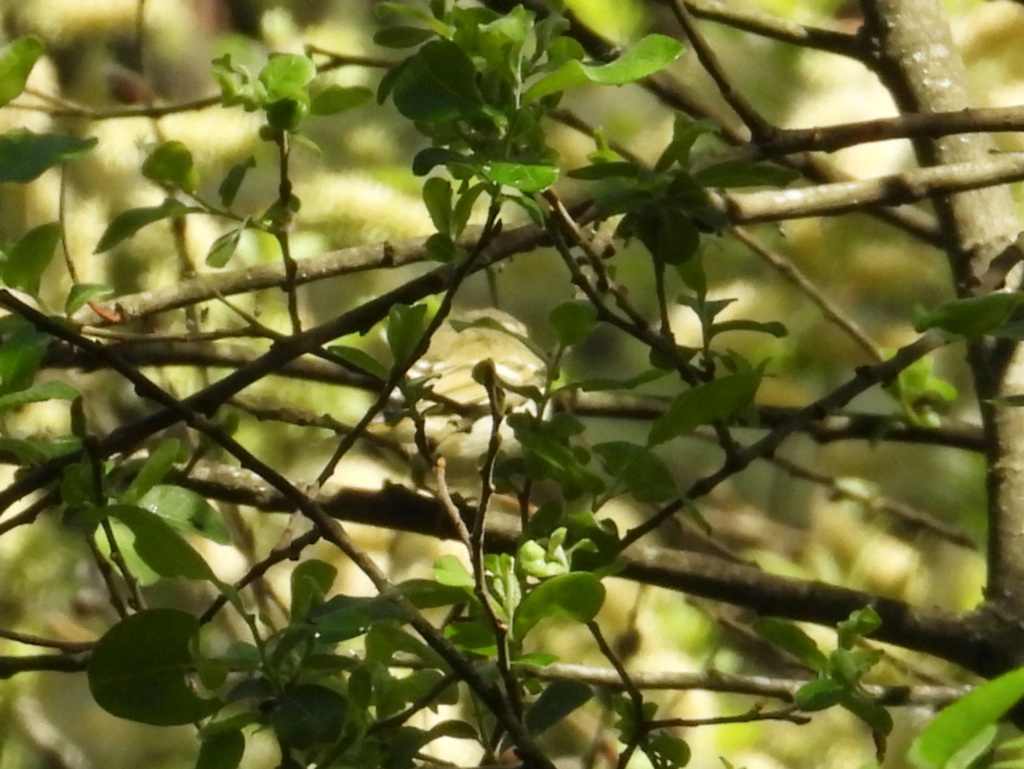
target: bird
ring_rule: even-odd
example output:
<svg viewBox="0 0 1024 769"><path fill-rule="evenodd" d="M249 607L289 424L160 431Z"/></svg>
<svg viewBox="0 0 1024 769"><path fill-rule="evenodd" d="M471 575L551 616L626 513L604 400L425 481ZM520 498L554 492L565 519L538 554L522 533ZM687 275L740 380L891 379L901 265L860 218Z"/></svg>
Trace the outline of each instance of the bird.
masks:
<svg viewBox="0 0 1024 769"><path fill-rule="evenodd" d="M408 370L407 377L410 382L422 382L429 394L412 407L418 411L415 419L409 414L410 405L401 407L402 417L396 421L392 416L392 438L402 444L416 461L444 459L445 485L465 496L478 496L482 480L479 471L481 461L488 451L496 415L500 421L499 432L505 454L516 454L515 434L504 419L511 413L537 413L536 402L529 397L529 387L539 392L547 379L548 363L529 341L527 326L510 314L495 307L458 313L444 322L434 334L427 350ZM417 420L422 424L422 437L417 441ZM434 472L425 474L429 485Z"/></svg>

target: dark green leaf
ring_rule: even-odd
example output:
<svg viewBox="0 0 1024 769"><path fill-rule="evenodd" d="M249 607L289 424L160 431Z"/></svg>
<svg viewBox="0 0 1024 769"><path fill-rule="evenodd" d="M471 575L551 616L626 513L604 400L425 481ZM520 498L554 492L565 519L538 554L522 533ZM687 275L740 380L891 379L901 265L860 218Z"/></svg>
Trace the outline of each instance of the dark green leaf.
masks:
<svg viewBox="0 0 1024 769"><path fill-rule="evenodd" d="M430 177L424 184L422 196L432 221L439 234L451 236L452 231L451 227L452 209L452 189L449 181L440 177Z"/></svg>
<svg viewBox="0 0 1024 769"><path fill-rule="evenodd" d="M72 387L62 382L54 380L6 394L0 396L0 412L20 407L29 403L58 399L73 401L80 394Z"/></svg>
<svg viewBox="0 0 1024 769"><path fill-rule="evenodd" d="M425 246L425 256L432 261L446 264L454 260L459 255L459 248L448 234L435 233L427 239Z"/></svg>
<svg viewBox="0 0 1024 769"><path fill-rule="evenodd" d="M186 676L193 667L189 647L200 626L195 616L179 610L162 608L142 611L123 620L108 631L97 643L91 655L87 672L90 689L97 704L113 715L138 722L160 726L188 724L209 716L221 707L220 701L199 698L189 687Z"/></svg>
<svg viewBox="0 0 1024 769"><path fill-rule="evenodd" d="M771 164L759 163L743 160L733 160L719 163L693 172L693 178L701 187L731 188L757 186L784 187L799 176L796 171Z"/></svg>
<svg viewBox="0 0 1024 769"><path fill-rule="evenodd" d="M712 324L710 331L712 336L722 333L736 331L748 331L760 333L765 333L777 338L785 337L788 332L785 326L781 323L776 321L762 322L744 319L736 319Z"/></svg>
<svg viewBox="0 0 1024 769"><path fill-rule="evenodd" d="M884 735L891 734L893 727L893 720L887 709L860 693L853 692L841 700L840 704L862 721L866 723L874 732Z"/></svg>
<svg viewBox="0 0 1024 769"><path fill-rule="evenodd" d="M393 86L392 95L396 108L403 116L412 120L425 120L443 122L469 118L477 113L483 105L483 99L475 83L476 72L473 63L458 45L448 40L435 40L424 45L422 49L408 61Z"/></svg>
<svg viewBox="0 0 1024 769"><path fill-rule="evenodd" d="M811 637L792 622L773 618L757 618L751 628L759 635L775 645L790 653L814 671L821 671L828 660Z"/></svg>
<svg viewBox="0 0 1024 769"><path fill-rule="evenodd" d="M802 709L808 711L822 710L839 704L849 690L844 685L831 679L826 678L813 680L800 687L795 696L796 704Z"/></svg>
<svg viewBox="0 0 1024 769"><path fill-rule="evenodd" d="M358 107L370 99L373 94L370 89L363 87L345 87L337 85L331 85L313 95L310 105L310 114L320 116L334 115Z"/></svg>
<svg viewBox="0 0 1024 769"><path fill-rule="evenodd" d="M1024 668L1019 668L992 680L982 685L942 711L912 745L909 755L914 764L922 769L942 769L948 766L956 754L987 731L1024 697Z"/></svg>
<svg viewBox="0 0 1024 769"><path fill-rule="evenodd" d="M256 167L256 161L252 156L236 164L231 167L218 188L218 195L223 205L227 208L231 207L244 180L249 170Z"/></svg>
<svg viewBox="0 0 1024 769"><path fill-rule="evenodd" d="M413 159L412 168L413 173L418 176L424 176L439 165L444 165L452 169L469 169L475 171L476 167L471 158L446 148L436 147L430 147L419 151Z"/></svg>
<svg viewBox="0 0 1024 769"><path fill-rule="evenodd" d="M605 590L599 579L590 573L582 572L573 572L548 579L537 586L526 595L516 612L513 632L516 639L521 640L544 618L570 619L580 623L587 623L594 618L604 602Z"/></svg>
<svg viewBox="0 0 1024 769"><path fill-rule="evenodd" d="M235 769L240 765L245 747L245 739L241 731L237 729L216 732L203 736L200 745L199 754L196 762L195 769Z"/></svg>
<svg viewBox="0 0 1024 769"><path fill-rule="evenodd" d="M134 535L134 551L151 570L164 577L200 580L211 580L215 578L209 566L198 553L179 533L160 517L148 510L133 505L111 505L101 511L122 522Z"/></svg>
<svg viewBox="0 0 1024 769"><path fill-rule="evenodd" d="M420 609L454 605L466 603L470 596L466 588L441 584L435 581L426 579L413 579L401 583L398 587L401 593L415 606Z"/></svg>
<svg viewBox="0 0 1024 769"><path fill-rule="evenodd" d="M339 737L344 724L347 702L343 696L332 689L315 684L300 684L287 689L276 701L270 717L270 724L282 743L301 749L331 743Z"/></svg>
<svg viewBox="0 0 1024 769"><path fill-rule="evenodd" d="M78 283L72 286L65 304L65 314L70 317L90 301L107 297L114 294L114 289L104 284L88 283Z"/></svg>
<svg viewBox="0 0 1024 769"><path fill-rule="evenodd" d="M582 343L596 327L597 321L597 311L591 302L584 301L567 301L554 308L549 315L548 320L558 339L559 343L565 346L572 346Z"/></svg>
<svg viewBox="0 0 1024 769"><path fill-rule="evenodd" d="M396 26L378 30L373 37L373 42L380 46L395 49L411 48L417 46L436 35L432 30L406 26Z"/></svg>
<svg viewBox="0 0 1024 769"><path fill-rule="evenodd" d="M638 502L657 503L676 497L678 492L674 479L665 464L646 447L622 441L598 444L593 447L593 452L601 458L607 472L616 478Z"/></svg>
<svg viewBox="0 0 1024 769"><path fill-rule="evenodd" d="M188 213L202 212L201 208L187 206L176 199L168 198L160 206L131 209L118 214L108 226L96 247L94 253L101 253L110 249L127 239L133 236L144 227L161 220L184 215Z"/></svg>
<svg viewBox="0 0 1024 769"><path fill-rule="evenodd" d="M36 227L24 234L8 253L6 261L3 265L3 281L7 286L22 290L32 295L38 295L42 273L51 261L60 238L60 225L56 221Z"/></svg>
<svg viewBox="0 0 1024 769"><path fill-rule="evenodd" d="M291 616L294 621L303 619L312 607L321 603L333 585L337 575L337 569L329 563L315 559L308 559L299 564L292 572L290 580L291 584Z"/></svg>
<svg viewBox="0 0 1024 769"><path fill-rule="evenodd" d="M464 740L479 740L479 734L474 726L464 721L452 720L445 720L431 727L428 733L429 741L443 737L447 737Z"/></svg>
<svg viewBox="0 0 1024 769"><path fill-rule="evenodd" d="M593 692L589 686L581 682L570 680L556 680L545 687L538 698L525 714L524 723L530 735L539 736L592 698Z"/></svg>
<svg viewBox="0 0 1024 769"><path fill-rule="evenodd" d="M655 420L650 429L649 444L655 445L690 433L701 425L729 419L751 404L757 391L761 378L760 371L750 371L725 376L711 382L700 385L684 392L676 398L666 412Z"/></svg>
<svg viewBox="0 0 1024 769"><path fill-rule="evenodd" d="M406 620L406 615L398 606L382 597L362 597L342 595L335 595L321 604L311 608L306 618L325 642L335 643L365 634L372 624L388 620Z"/></svg>
<svg viewBox="0 0 1024 769"><path fill-rule="evenodd" d="M198 173L194 165L192 154L186 145L179 141L168 141L157 147L144 162L142 166L143 175L156 182L180 189L187 193L194 193L198 185Z"/></svg>
<svg viewBox="0 0 1024 769"><path fill-rule="evenodd" d="M486 189L486 184L480 182L465 189L459 193L453 209L451 231L453 237L457 237L462 234L472 214L474 205L479 197Z"/></svg>
<svg viewBox="0 0 1024 769"><path fill-rule="evenodd" d="M30 73L35 63L44 52L44 45L38 38L31 36L19 38L13 41L0 52L0 107L5 106L23 92Z"/></svg>
<svg viewBox="0 0 1024 769"><path fill-rule="evenodd" d="M230 533L220 513L203 497L194 491L179 486L167 485L156 485L149 489L138 502L139 506L154 513L174 528L197 533L212 541L226 545L231 543Z"/></svg>
<svg viewBox="0 0 1024 769"><path fill-rule="evenodd" d="M28 388L32 383L46 350L52 339L25 324L6 337L0 347L0 396Z"/></svg>
<svg viewBox="0 0 1024 769"><path fill-rule="evenodd" d="M206 256L205 263L209 266L215 268L220 268L226 265L235 251L245 226L243 226L229 231L216 239L211 246Z"/></svg>
<svg viewBox="0 0 1024 769"><path fill-rule="evenodd" d="M26 129L17 128L0 135L0 182L11 182L24 183L34 180L49 168L73 159L93 148L98 143L96 138L80 139L76 137L62 134L44 134L38 135Z"/></svg>

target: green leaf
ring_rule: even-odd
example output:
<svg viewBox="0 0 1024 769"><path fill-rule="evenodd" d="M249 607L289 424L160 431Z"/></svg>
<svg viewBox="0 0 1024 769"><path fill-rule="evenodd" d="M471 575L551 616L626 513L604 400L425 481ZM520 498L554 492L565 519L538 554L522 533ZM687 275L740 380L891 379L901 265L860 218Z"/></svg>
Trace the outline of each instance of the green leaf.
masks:
<svg viewBox="0 0 1024 769"><path fill-rule="evenodd" d="M181 456L182 452L180 442L175 439L169 439L164 441L147 457L142 466L121 498L126 503L135 504L158 483L164 478Z"/></svg>
<svg viewBox="0 0 1024 769"><path fill-rule="evenodd" d="M438 233L451 236L452 230L452 187L449 181L440 177L430 177L424 184L422 194L423 199L431 219Z"/></svg>
<svg viewBox="0 0 1024 769"><path fill-rule="evenodd" d="M44 45L39 39L33 36L19 38L13 41L0 52L0 107L5 106L23 92L30 73L35 63L44 52Z"/></svg>
<svg viewBox="0 0 1024 769"><path fill-rule="evenodd" d="M524 723L529 734L533 736L539 736L562 720L593 697L593 692L589 686L579 681L565 680L555 680L547 686L525 714Z"/></svg>
<svg viewBox="0 0 1024 769"><path fill-rule="evenodd" d="M387 379L389 374L388 369L373 357L363 350L358 348L342 345L333 345L328 348L328 352L361 371L383 380Z"/></svg>
<svg viewBox="0 0 1024 769"><path fill-rule="evenodd" d="M290 580L291 584L291 614L293 621L299 620L305 617L310 608L321 603L333 585L337 575L337 569L329 563L315 559L309 559L299 564L292 572Z"/></svg>
<svg viewBox="0 0 1024 769"><path fill-rule="evenodd" d="M348 702L342 695L332 689L316 684L300 683L288 688L276 701L270 716L270 724L282 743L301 749L331 743L339 737L343 726Z"/></svg>
<svg viewBox="0 0 1024 769"><path fill-rule="evenodd" d="M1019 668L982 685L942 711L912 745L909 754L910 760L921 769L943 769L963 764L958 761L954 763L957 754L991 731L993 726L1024 697L1024 668Z"/></svg>
<svg viewBox="0 0 1024 769"><path fill-rule="evenodd" d="M130 209L117 215L109 225L101 237L93 253L101 253L110 249L134 235L143 228L158 221L191 213L202 212L201 208L187 206L183 203L173 198L167 198L160 206Z"/></svg>
<svg viewBox="0 0 1024 769"><path fill-rule="evenodd" d="M306 622L310 623L325 642L336 643L363 635L376 623L386 620L406 620L405 613L393 603L382 597L359 597L338 594L319 605L311 608L306 618Z"/></svg>
<svg viewBox="0 0 1024 769"><path fill-rule="evenodd" d="M558 179L559 170L556 166L514 163L496 162L489 165L489 177L500 184L512 187L526 193L537 193L550 187Z"/></svg>
<svg viewBox="0 0 1024 769"><path fill-rule="evenodd" d="M398 588L402 594L417 608L436 608L440 606L449 606L466 603L470 596L465 586L450 586L428 579L413 579L401 583Z"/></svg>
<svg viewBox="0 0 1024 769"><path fill-rule="evenodd" d="M559 343L565 346L572 346L582 343L591 333L597 325L598 312L591 302L581 300L564 302L553 309L548 316L548 321L557 336Z"/></svg>
<svg viewBox="0 0 1024 769"><path fill-rule="evenodd" d="M646 447L623 441L617 441L598 444L593 447L593 452L601 458L607 472L616 478L637 501L647 503L657 503L676 497L678 490L672 475L665 464Z"/></svg>
<svg viewBox="0 0 1024 769"><path fill-rule="evenodd" d="M37 331L26 323L20 321L17 330L5 337L0 347L0 396L30 387L45 353L51 341L50 337Z"/></svg>
<svg viewBox="0 0 1024 769"><path fill-rule="evenodd" d="M220 512L213 508L207 500L196 492L179 486L167 485L156 485L149 489L138 501L138 506L150 511L176 529L197 533L212 541L226 545L231 543L230 534Z"/></svg>
<svg viewBox="0 0 1024 769"><path fill-rule="evenodd" d="M766 163L756 163L746 160L732 160L722 162L693 172L692 177L701 187L731 188L757 186L785 187L800 175L794 170Z"/></svg>
<svg viewBox="0 0 1024 769"><path fill-rule="evenodd" d="M191 614L175 609L160 608L142 611L123 620L106 632L93 649L87 671L90 690L97 704L112 715L138 722L160 726L189 724L211 715L222 706L218 700L202 699L193 692L186 678L193 665L189 647L199 628L199 621Z"/></svg>
<svg viewBox="0 0 1024 769"><path fill-rule="evenodd" d="M840 701L840 705L852 713L871 728L874 732L884 735L890 734L893 728L893 720L887 709L864 695L853 691Z"/></svg>
<svg viewBox="0 0 1024 769"><path fill-rule="evenodd" d="M514 638L521 640L544 618L566 618L581 623L587 623L593 619L603 604L606 590L598 578L588 572L574 572L551 578L538 585L526 595L516 612L513 628Z"/></svg>
<svg viewBox="0 0 1024 769"><path fill-rule="evenodd" d="M378 30L373 37L373 42L382 47L396 49L401 49L415 47L435 36L435 32L427 29L405 26L395 26Z"/></svg>
<svg viewBox="0 0 1024 769"><path fill-rule="evenodd" d="M202 736L198 757L196 762L195 769L236 769L240 764L245 750L245 739L243 733L237 729L218 731Z"/></svg>
<svg viewBox="0 0 1024 769"><path fill-rule="evenodd" d="M435 233L427 239L425 246L425 255L429 260L441 263L448 263L454 260L459 254L459 249L453 240L449 235L441 233Z"/></svg>
<svg viewBox="0 0 1024 769"><path fill-rule="evenodd" d="M839 646L844 649L852 649L855 643L862 637L868 635L881 627L882 622L876 610L870 605L851 613L848 619L841 621L837 626Z"/></svg>
<svg viewBox="0 0 1024 769"><path fill-rule="evenodd" d="M149 568L161 576L169 578L183 578L197 580L216 580L213 572L197 551L173 528L153 512L137 506L119 504L102 508L102 512L122 522L134 534L134 551Z"/></svg>
<svg viewBox="0 0 1024 769"><path fill-rule="evenodd" d="M795 702L802 710L809 711L823 710L839 704L848 692L848 688L841 683L828 678L821 678L809 682L800 687L795 696Z"/></svg>
<svg viewBox="0 0 1024 769"><path fill-rule="evenodd" d="M227 208L231 207L244 180L249 170L256 167L255 157L250 157L236 164L231 167L225 176L218 189L218 195L223 205Z"/></svg>
<svg viewBox="0 0 1024 769"><path fill-rule="evenodd" d="M108 285L92 283L79 283L72 286L69 292L65 305L65 314L70 317L90 301L107 297L114 294L114 289Z"/></svg>
<svg viewBox="0 0 1024 769"><path fill-rule="evenodd" d="M794 623L774 618L766 617L754 621L752 628L758 635L793 655L814 671L821 671L827 663L827 658L812 638Z"/></svg>
<svg viewBox="0 0 1024 769"><path fill-rule="evenodd" d="M725 376L690 389L679 395L665 412L654 421L650 429L649 444L656 445L692 432L701 425L729 419L748 406L754 400L761 378L761 371L750 371Z"/></svg>
<svg viewBox="0 0 1024 769"><path fill-rule="evenodd" d="M406 63L393 86L392 97L399 112L408 119L445 122L468 118L476 114L484 103L476 84L476 71L473 63L458 45L447 40L435 40L424 45L422 49Z"/></svg>
<svg viewBox="0 0 1024 769"><path fill-rule="evenodd" d="M219 237L212 243L204 262L209 266L215 268L220 268L226 265L235 251L245 227L243 225L226 233Z"/></svg>
<svg viewBox="0 0 1024 769"><path fill-rule="evenodd" d="M451 555L445 555L436 561L433 568L434 577L440 585L464 588L468 590L474 590L476 583L472 574L468 572L466 568L459 559Z"/></svg>
<svg viewBox="0 0 1024 769"><path fill-rule="evenodd" d="M79 396L78 391L63 382L57 381L51 381L32 386L10 393L0 395L0 412L20 407L29 403L39 402L56 399L72 401Z"/></svg>
<svg viewBox="0 0 1024 769"><path fill-rule="evenodd" d="M27 129L17 128L0 135L0 183L7 182L25 183L34 180L49 168L71 160L92 149L98 142L97 138L80 139L76 137L62 134L35 134Z"/></svg>
<svg viewBox="0 0 1024 769"><path fill-rule="evenodd" d="M452 31L448 26L425 11L415 7L396 2L378 2L374 7L374 13L380 18L385 18L389 15L410 19L421 22L433 30L435 34L446 38L451 37Z"/></svg>
<svg viewBox="0 0 1024 769"><path fill-rule="evenodd" d="M195 192L198 185L198 172L194 165L192 154L186 145L179 141L169 141L160 145L147 157L142 166L142 174L150 180L176 188L190 194Z"/></svg>
<svg viewBox="0 0 1024 769"><path fill-rule="evenodd" d="M935 328L971 340L976 339L995 329L1004 323L1017 308L1024 304L1024 291L1011 293L995 293L982 296L959 299L943 304L930 311L918 312L914 325L915 329L920 332Z"/></svg>
<svg viewBox="0 0 1024 769"><path fill-rule="evenodd" d="M333 84L316 93L312 98L310 105L310 114L320 116L332 115L347 111L359 106L371 99L373 94L370 89L363 87L345 87Z"/></svg>
<svg viewBox="0 0 1024 769"><path fill-rule="evenodd" d="M38 294L42 275L52 258L60 238L60 223L52 222L35 227L20 238L7 254L7 258L3 265L3 281L9 287L20 289L33 296Z"/></svg>
<svg viewBox="0 0 1024 769"><path fill-rule="evenodd" d="M777 338L783 338L789 333L784 324L776 321L762 322L744 319L737 319L712 324L710 328L710 337L721 333L737 331L748 331L768 334Z"/></svg>
<svg viewBox="0 0 1024 769"><path fill-rule="evenodd" d="M308 102L306 87L316 75L316 67L313 61L306 56L295 54L271 54L268 62L259 73L258 80L265 87L267 95L264 104L268 105L284 99Z"/></svg>
<svg viewBox="0 0 1024 769"><path fill-rule="evenodd" d="M386 335L389 347L396 363L402 365L409 363L412 355L422 339L428 324L428 309L426 305L421 304L412 306L402 305L395 305L390 309Z"/></svg>
<svg viewBox="0 0 1024 769"><path fill-rule="evenodd" d="M614 61L604 65L586 65L576 60L570 60L532 85L523 96L523 103L528 104L550 94L559 92L586 82L591 82L604 85L620 85L642 79L665 67L677 58L683 51L682 43L672 38L658 34L646 36L634 46L624 52Z"/></svg>

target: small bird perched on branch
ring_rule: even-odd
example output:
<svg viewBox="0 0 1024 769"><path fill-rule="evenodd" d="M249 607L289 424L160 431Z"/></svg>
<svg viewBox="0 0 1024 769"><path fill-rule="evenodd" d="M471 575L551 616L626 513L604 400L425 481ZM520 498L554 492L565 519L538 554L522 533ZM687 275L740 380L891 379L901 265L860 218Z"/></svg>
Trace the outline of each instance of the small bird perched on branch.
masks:
<svg viewBox="0 0 1024 769"><path fill-rule="evenodd" d="M391 437L405 445L409 451L422 457L427 449L433 460L444 458L446 483L454 490L462 492L480 492L479 466L489 447L496 413L502 421L498 430L505 453L514 453L514 433L503 420L508 413L520 411L535 412L535 404L522 392L527 387L542 388L547 377L547 363L527 342L528 330L523 323L504 311L489 308L459 314L443 324L432 337L428 351L409 369L408 378L426 380L425 386L437 400L424 399L415 406L418 416L411 418L407 415L393 426ZM422 422L422 437L417 441L417 421Z"/></svg>

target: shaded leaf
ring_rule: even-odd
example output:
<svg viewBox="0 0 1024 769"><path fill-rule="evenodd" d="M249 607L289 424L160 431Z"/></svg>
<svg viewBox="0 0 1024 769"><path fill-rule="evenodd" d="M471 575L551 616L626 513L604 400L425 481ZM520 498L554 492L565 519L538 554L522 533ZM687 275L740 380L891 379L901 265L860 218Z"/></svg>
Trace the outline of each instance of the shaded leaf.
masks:
<svg viewBox="0 0 1024 769"><path fill-rule="evenodd" d="M283 743L299 749L332 742L340 736L347 708L347 701L340 693L321 685L300 683L289 688L275 701L275 706L271 712L270 723Z"/></svg>
<svg viewBox="0 0 1024 769"><path fill-rule="evenodd" d="M34 180L49 168L73 159L93 148L98 142L97 138L80 139L76 137L62 134L36 134L26 129L17 128L0 135L0 182L12 182L23 183Z"/></svg>
<svg viewBox="0 0 1024 769"><path fill-rule="evenodd" d="M589 686L579 681L567 680L556 680L545 687L538 698L525 714L524 723L530 735L539 736L592 698L593 692Z"/></svg>
<svg viewBox="0 0 1024 769"><path fill-rule="evenodd" d="M208 716L220 708L220 701L199 698L189 686L186 677L192 666L189 646L200 626L195 616L179 610L162 608L142 611L123 620L109 630L97 643L91 655L87 673L90 690L97 704L112 715L134 721L159 726L188 724Z"/></svg>
<svg viewBox="0 0 1024 769"><path fill-rule="evenodd" d="M320 116L334 115L357 107L371 99L373 94L370 89L363 87L345 87L337 85L331 85L318 92L312 97L310 105L310 114Z"/></svg>
<svg viewBox="0 0 1024 769"><path fill-rule="evenodd" d="M677 397L663 415L659 416L652 424L649 437L650 444L655 445L692 432L700 425L729 419L750 404L753 400L760 383L761 375L759 370L728 375L685 391Z"/></svg>

